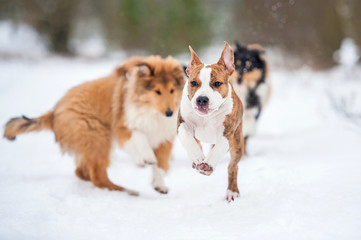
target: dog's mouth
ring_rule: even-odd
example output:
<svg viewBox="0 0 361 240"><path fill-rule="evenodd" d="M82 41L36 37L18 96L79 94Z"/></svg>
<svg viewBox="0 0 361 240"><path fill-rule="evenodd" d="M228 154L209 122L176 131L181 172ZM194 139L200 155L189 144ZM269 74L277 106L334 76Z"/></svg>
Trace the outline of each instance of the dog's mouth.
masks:
<svg viewBox="0 0 361 240"><path fill-rule="evenodd" d="M238 85L242 85L243 79L242 78L238 78L237 83Z"/></svg>
<svg viewBox="0 0 361 240"><path fill-rule="evenodd" d="M203 115L204 116L209 114L214 111L208 107L210 106L201 106L197 105L196 108L196 110L199 115Z"/></svg>

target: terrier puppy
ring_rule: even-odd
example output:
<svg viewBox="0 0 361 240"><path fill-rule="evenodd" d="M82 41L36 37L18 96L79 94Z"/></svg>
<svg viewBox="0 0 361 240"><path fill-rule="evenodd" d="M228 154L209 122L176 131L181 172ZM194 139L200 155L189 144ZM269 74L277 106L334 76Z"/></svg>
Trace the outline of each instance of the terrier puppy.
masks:
<svg viewBox="0 0 361 240"><path fill-rule="evenodd" d="M204 175L211 175L220 158L230 151L231 155L231 159L228 168L228 188L226 196L226 200L230 202L240 195L237 184L237 179L238 163L243 155L244 147L244 141L242 133L242 120L243 108L242 103L228 80L229 76L234 72L234 56L233 51L229 44L225 41L225 46L219 61L215 64L203 64L197 55L189 45L191 56L191 61L186 70L187 74L189 78L184 87L178 119L178 135L182 144L186 150L194 168ZM213 146L207 157L203 152L200 143L201 142L213 144Z"/></svg>

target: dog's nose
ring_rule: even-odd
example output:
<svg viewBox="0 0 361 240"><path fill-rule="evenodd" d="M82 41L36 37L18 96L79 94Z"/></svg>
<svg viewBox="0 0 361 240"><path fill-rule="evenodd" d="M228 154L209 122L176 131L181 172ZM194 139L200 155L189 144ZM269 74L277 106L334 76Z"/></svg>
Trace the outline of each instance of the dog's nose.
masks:
<svg viewBox="0 0 361 240"><path fill-rule="evenodd" d="M167 117L171 117L173 115L173 111L171 110L167 110L165 113L165 114Z"/></svg>
<svg viewBox="0 0 361 240"><path fill-rule="evenodd" d="M205 96L200 96L196 99L197 105L203 106L208 104L209 100L209 98Z"/></svg>

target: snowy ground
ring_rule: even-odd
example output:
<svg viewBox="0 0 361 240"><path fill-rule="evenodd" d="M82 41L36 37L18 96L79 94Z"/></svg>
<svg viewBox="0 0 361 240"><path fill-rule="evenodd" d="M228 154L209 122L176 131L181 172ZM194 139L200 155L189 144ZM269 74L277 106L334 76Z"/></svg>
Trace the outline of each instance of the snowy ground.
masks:
<svg viewBox="0 0 361 240"><path fill-rule="evenodd" d="M224 199L227 182L227 169L228 155L223 159L212 176L206 177L193 170L182 147L177 143L173 152L172 168L166 178L170 191L168 195L160 195L150 187L151 167L138 168L119 149L114 151L112 164L108 171L113 182L140 191L140 197L132 197L122 193L98 189L90 183L79 180L74 173L74 163L71 156L62 156L52 134L48 132L33 133L19 136L15 142L0 139L0 239L361 239L361 128L358 122L333 106L345 102L347 112L356 114L361 108L361 69L354 69L352 73L340 69L319 73L305 69L297 71L274 70L272 75L273 85L272 98L260 121L258 135L250 140L249 153L239 164L239 183L241 198L229 204ZM0 122L2 126L11 117L25 114L31 117L40 115L50 109L69 88L82 82L105 75L118 63L114 60L87 60L50 57L42 60L0 60Z"/></svg>
<svg viewBox="0 0 361 240"><path fill-rule="evenodd" d="M238 178L241 198L230 204L224 200L227 183L227 164L230 158L226 155L210 178L204 176L192 169L183 149L177 140L173 153L172 167L165 180L170 190L169 195L160 195L151 188L151 167L137 168L121 150L115 148L112 163L108 171L113 182L140 191L140 197L132 197L122 193L98 189L90 183L79 180L74 173L75 165L72 157L67 155L62 156L51 132L33 133L19 136L14 143L0 138L0 239L208 239L361 239L361 69L345 66L325 72L315 73L308 69L293 71L272 69L273 95L261 118L257 136L250 140L248 149L249 155L240 162ZM15 42L13 32L7 31L9 23L0 23L0 51L6 57L15 55L22 56L28 49L34 58L17 58L0 59L0 124L4 125L9 118L23 114L33 118L50 110L69 88L85 81L107 75L119 61L112 59L67 59L49 56L29 29L18 30ZM223 46L219 45L200 56L208 62L216 61ZM24 39L29 39L30 48L22 49ZM189 59L188 54L181 59Z"/></svg>

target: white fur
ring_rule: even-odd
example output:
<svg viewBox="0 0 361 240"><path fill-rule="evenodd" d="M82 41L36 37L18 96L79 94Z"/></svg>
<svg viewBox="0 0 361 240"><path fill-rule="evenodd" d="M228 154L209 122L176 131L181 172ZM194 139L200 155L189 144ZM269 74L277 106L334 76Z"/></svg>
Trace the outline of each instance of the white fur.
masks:
<svg viewBox="0 0 361 240"><path fill-rule="evenodd" d="M228 189L226 193L226 199L229 203L230 202L236 199L236 198L240 197L240 194L236 192L232 192L232 191Z"/></svg>
<svg viewBox="0 0 361 240"><path fill-rule="evenodd" d="M236 93L242 102L245 108L245 99L248 93L248 90L244 83L240 85L238 83L234 83L233 86Z"/></svg>
<svg viewBox="0 0 361 240"><path fill-rule="evenodd" d="M151 148L154 149L158 148L160 144L164 142L173 140L176 132L177 124L177 114L175 114L171 117L167 117L160 113L158 110L149 108L138 108L131 104L126 104L125 110L127 127L132 131L136 130L142 132L146 137L148 143Z"/></svg>
<svg viewBox="0 0 361 240"><path fill-rule="evenodd" d="M180 112L184 121L180 125L178 131L179 138L186 150L190 159L194 162L198 164L203 161L214 167L218 161L229 149L228 139L223 136L224 128L223 123L227 115L233 111L232 87L229 83L229 91L227 96L223 98L220 105L216 110L205 116L202 116L198 114L196 109L194 109L191 102L188 97L187 83L186 83L183 90ZM194 136L199 140L203 142L215 144L215 145L209 154L205 159L203 153L194 138ZM211 97L218 96L208 91L210 101L214 101ZM216 92L221 96L218 92L211 89L211 91ZM200 88L197 92L201 90Z"/></svg>
<svg viewBox="0 0 361 240"><path fill-rule="evenodd" d="M165 173L163 169L160 168L155 165L152 168L153 175L152 184L153 188L163 193L167 193L168 191L168 187L166 187L164 181L164 177Z"/></svg>
<svg viewBox="0 0 361 240"><path fill-rule="evenodd" d="M243 128L242 128L244 137L245 136L252 136L255 134L256 130L256 116L258 113L258 108L256 107L252 107L254 108L249 108L244 111L243 120Z"/></svg>
<svg viewBox="0 0 361 240"><path fill-rule="evenodd" d="M195 110L197 107L197 103L196 101L199 96L205 96L209 98L209 115L213 112L218 110L218 108L222 105L225 100L218 91L213 90L210 85L211 75L212 68L208 68L206 67L210 65L205 64L203 68L201 70L199 74L199 78L201 82L201 86L194 95L191 101L192 106ZM198 113L197 110L196 113Z"/></svg>
<svg viewBox="0 0 361 240"><path fill-rule="evenodd" d="M223 136L219 138L217 142L206 157L205 162L209 164L210 166L215 167L220 159L228 152L229 148L229 144L228 139Z"/></svg>
<svg viewBox="0 0 361 240"><path fill-rule="evenodd" d="M157 161L154 153L153 150L149 144L147 137L143 132L137 130L133 130L132 135L130 139L124 143L123 147L124 151L128 153L136 164L141 166L145 164L153 164L157 163Z"/></svg>
<svg viewBox="0 0 361 240"><path fill-rule="evenodd" d="M256 92L256 94L259 96L261 104L262 103L263 103L266 97L267 93L267 89L268 87L266 83L262 83L257 87Z"/></svg>
<svg viewBox="0 0 361 240"><path fill-rule="evenodd" d="M181 123L178 129L178 135L181 142L185 149L186 149L188 156L192 162L197 163L195 164L200 164L205 158L204 154L200 147L197 143L193 136L192 131L191 129L188 129L187 124L183 122L184 123Z"/></svg>
<svg viewBox="0 0 361 240"><path fill-rule="evenodd" d="M244 108L243 123L243 128L242 128L244 137L245 136L251 136L255 135L256 131L257 122L256 117L258 113L258 108L254 107L255 108ZM234 84L233 84L235 92L239 97L244 105L245 106L246 106L246 102L245 102L248 92L248 88L243 84L240 85L236 83ZM267 87L268 87L266 83L262 83L257 87L256 92L257 96L259 96L260 102L263 103L266 97L267 93Z"/></svg>

